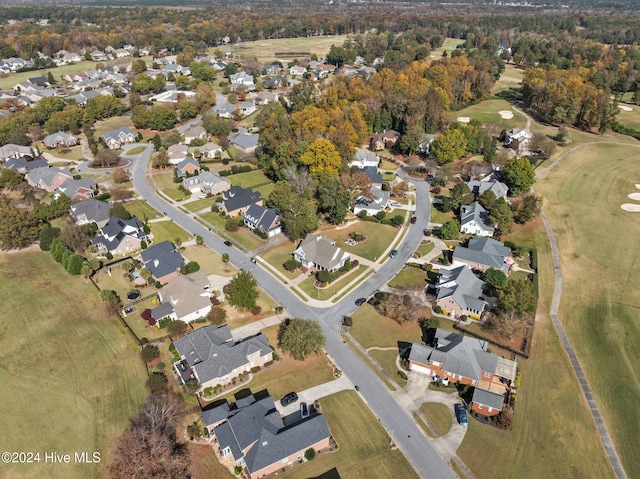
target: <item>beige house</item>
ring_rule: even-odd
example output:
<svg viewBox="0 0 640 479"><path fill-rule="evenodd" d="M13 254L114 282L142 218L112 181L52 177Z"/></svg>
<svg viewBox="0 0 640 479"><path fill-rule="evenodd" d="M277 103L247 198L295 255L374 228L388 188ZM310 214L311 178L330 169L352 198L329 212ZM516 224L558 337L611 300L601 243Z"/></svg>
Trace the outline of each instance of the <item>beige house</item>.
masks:
<svg viewBox="0 0 640 479"><path fill-rule="evenodd" d="M325 237L308 234L301 242L293 254L295 260L300 262L305 268L313 268L333 272L344 266L345 261L350 258L350 254L335 245L335 241Z"/></svg>

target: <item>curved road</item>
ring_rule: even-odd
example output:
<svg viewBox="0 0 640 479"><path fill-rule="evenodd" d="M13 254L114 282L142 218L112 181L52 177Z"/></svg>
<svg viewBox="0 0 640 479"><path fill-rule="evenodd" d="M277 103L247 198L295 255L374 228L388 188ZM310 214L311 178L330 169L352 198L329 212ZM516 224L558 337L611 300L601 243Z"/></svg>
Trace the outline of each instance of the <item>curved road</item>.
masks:
<svg viewBox="0 0 640 479"><path fill-rule="evenodd" d="M420 220L409 228L398 250L396 258L387 260L381 268L336 304L328 308L314 308L304 303L282 283L275 281L271 275L258 265L251 263L249 258L236 249L225 246L222 239L209 231L194 219L160 197L146 180L146 170L152 150L152 145L143 145L148 147L143 153L132 157L133 163L130 168L134 187L149 204L161 212L166 212L167 216L190 233L202 236L205 244L219 253L227 252L234 266L251 272L262 288L282 305L291 316L316 319L322 324L326 337L326 351L340 368L354 384L360 385L360 394L387 430L392 432L394 441L400 448L421 477L443 479L455 477L449 466L436 451L412 418L397 403L389 390L376 375L343 341L338 330L342 318L355 310L354 299L370 296L393 277L412 254L422 240L422 230L427 224L430 206L427 182L416 181L416 215Z"/></svg>

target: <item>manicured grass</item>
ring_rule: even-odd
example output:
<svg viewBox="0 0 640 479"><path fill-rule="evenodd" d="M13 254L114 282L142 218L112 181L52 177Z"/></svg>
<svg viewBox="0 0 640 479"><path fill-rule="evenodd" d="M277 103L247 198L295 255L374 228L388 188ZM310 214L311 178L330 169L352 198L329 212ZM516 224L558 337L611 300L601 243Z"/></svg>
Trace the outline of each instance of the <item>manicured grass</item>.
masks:
<svg viewBox="0 0 640 479"><path fill-rule="evenodd" d="M420 255L420 257L424 256L431 252L435 246L433 242L430 241L426 243L421 243L421 245L417 248L416 253Z"/></svg>
<svg viewBox="0 0 640 479"><path fill-rule="evenodd" d="M135 201L130 201L124 204L125 208L130 212L132 216L136 217L142 221L144 220L145 216L149 220L161 217L162 214L143 200L133 200Z"/></svg>
<svg viewBox="0 0 640 479"><path fill-rule="evenodd" d="M179 201L189 198L190 196L179 190L178 187L181 183L173 183L174 172L171 170L158 173L154 172L151 177L157 188L170 198Z"/></svg>
<svg viewBox="0 0 640 479"><path fill-rule="evenodd" d="M629 193L640 192L634 185L640 182L640 148L611 145L594 145L576 151L535 186L545 197L545 210L557 236L562 265L564 287L559 315L593 390L628 476L633 477L640 476L640 458L636 453L637 431L640 426L640 412L635 405L640 394L639 372L640 354L636 345L640 343L640 329L635 319L640 302L640 271L637 265L640 258L637 241L640 236L640 213L625 212L619 207L623 203L638 203L628 198ZM615 387L610 373L603 364L615 365Z"/></svg>
<svg viewBox="0 0 640 479"><path fill-rule="evenodd" d="M157 301L155 303L152 298L149 299L136 304L137 311L130 314L124 317L124 320L127 324L134 332L138 338L146 338L150 340L166 336L168 333L167 329L160 329L148 325L148 323L139 315L146 309L152 309L159 304ZM142 294L146 295L150 293L149 288ZM157 291L154 287L153 291Z"/></svg>
<svg viewBox="0 0 640 479"><path fill-rule="evenodd" d="M329 52L331 45L342 46L348 35L336 35L332 36L320 36L296 38L276 39L260 40L252 42L245 42L228 45L234 56L249 58L255 57L262 62L281 60L285 65L288 61L293 60L293 57L289 58L277 57L274 53L283 52L308 52L312 54L316 54L319 58L324 58ZM209 52L213 52L213 47Z"/></svg>
<svg viewBox="0 0 640 479"><path fill-rule="evenodd" d="M480 103L452 113L454 119L458 117L469 117L480 121L483 123L491 122L497 124L502 128L509 129L519 126L522 127L526 126L526 119L522 114L518 113L511 109L511 104L505 100L499 99L487 100ZM504 110L511 111L514 115L512 119L502 119L498 112Z"/></svg>
<svg viewBox="0 0 640 479"><path fill-rule="evenodd" d="M270 183L262 185L263 186L254 187L253 190L260 193L263 199L267 199L275 187L274 183L270 182Z"/></svg>
<svg viewBox="0 0 640 479"><path fill-rule="evenodd" d="M49 149L42 144L40 144L39 147L40 151L44 153L48 153L57 158L62 158L62 159L78 161L83 160L82 148L80 145L68 148L61 148Z"/></svg>
<svg viewBox="0 0 640 479"><path fill-rule="evenodd" d="M215 199L213 197L209 198L200 199L187 203L183 205L186 209L192 212L196 212L201 210L206 209L210 210L215 203Z"/></svg>
<svg viewBox="0 0 640 479"><path fill-rule="evenodd" d="M138 146L127 150L127 156L131 156L139 154L145 151L146 149L146 147L142 146Z"/></svg>
<svg viewBox="0 0 640 479"><path fill-rule="evenodd" d="M411 267L406 267L398 273L388 284L391 288L408 288L412 289L426 287L427 282L426 279L426 273L419 268Z"/></svg>
<svg viewBox="0 0 640 479"><path fill-rule="evenodd" d="M227 317L229 326L231 329L246 325L267 317L272 317L275 313L275 309L278 305L275 300L268 295L262 288L258 287L259 295L255 304L261 308L261 313L257 315L253 315L250 311L240 311L224 302L223 304L228 313Z"/></svg>
<svg viewBox="0 0 640 479"><path fill-rule="evenodd" d="M441 436L446 435L450 430L452 423L452 413L446 405L439 403L425 403L421 406L420 410L426 417L429 421L436 429Z"/></svg>
<svg viewBox="0 0 640 479"><path fill-rule="evenodd" d="M234 186L238 185L244 188L253 188L271 183L271 180L268 179L261 170L254 170L250 172L243 173L227 176L227 178Z"/></svg>
<svg viewBox="0 0 640 479"><path fill-rule="evenodd" d="M206 477L220 479L233 479L238 476L232 475L227 468L220 463L212 452L210 445L201 444L197 444L189 442L188 445L191 461L189 471L194 478Z"/></svg>
<svg viewBox="0 0 640 479"><path fill-rule="evenodd" d="M634 110L629 112L620 109L616 118L618 122L627 127L635 129L640 131L640 106L634 105L623 105L629 107L630 107Z"/></svg>
<svg viewBox="0 0 640 479"><path fill-rule="evenodd" d="M193 236L188 233L175 223L169 220L165 221L162 221L151 223L150 228L153 235L153 240L154 244L160 243L161 241L168 240L174 243L177 237L183 242L193 238Z"/></svg>
<svg viewBox="0 0 640 479"><path fill-rule="evenodd" d="M143 297L149 294L150 288L144 288L134 287L130 281L129 281L125 271L121 269L120 263L109 267L103 268L94 275L93 279L100 289L106 289L116 291L125 304L127 302L125 295L133 289L140 289Z"/></svg>
<svg viewBox="0 0 640 479"><path fill-rule="evenodd" d="M401 378L396 364L396 360L398 356L398 350L392 350L385 351L379 350L371 350L369 352L370 356L378 362L378 363L385 371L400 387L404 387L407 383L407 381Z"/></svg>
<svg viewBox="0 0 640 479"><path fill-rule="evenodd" d="M321 411L325 416L330 430L340 449L336 452L323 454L295 468L283 475L287 479L305 479L318 476L333 467L337 468L341 477L345 479L362 479L399 477L406 478L414 478L418 477L405 458L399 450L391 450L389 446L391 439L377 419L354 391L344 391L339 393L320 399ZM348 411L348 420L345 420L345 411Z"/></svg>
<svg viewBox="0 0 640 479"><path fill-rule="evenodd" d="M364 265L359 265L359 267L348 272L325 288L321 289L315 288L314 284L316 281L315 276L310 277L298 284L299 288L306 293L313 299L326 300L330 299L330 298L367 269L368 267Z"/></svg>
<svg viewBox="0 0 640 479"><path fill-rule="evenodd" d="M379 314L372 305L366 304L361 307L352 315L353 321L353 325L350 329L350 334L359 344L365 348L369 348L374 346L381 347L397 347L399 342L421 342L422 332L418 324L414 322L399 324L394 321Z"/></svg>
<svg viewBox="0 0 640 479"><path fill-rule="evenodd" d="M200 215L200 217L210 224L223 231L231 238L239 243L247 249L252 250L264 245L266 241L261 238L244 226L240 227L237 231L233 232L226 231L225 226L228 217L222 217L219 213L208 212Z"/></svg>
<svg viewBox="0 0 640 479"><path fill-rule="evenodd" d="M181 254L190 261L196 261L205 272L207 275L212 274L229 277L234 275L238 272L232 265L227 269L222 261L221 256L205 245L191 245L183 248Z"/></svg>
<svg viewBox="0 0 640 479"><path fill-rule="evenodd" d="M336 244L343 249L349 252L373 261L380 257L392 242L400 230L392 226L363 221L359 221L358 223L351 225L346 228L338 230L328 230L322 233L332 239L336 240ZM350 246L345 243L349 233L356 232L367 236L366 240L354 246Z"/></svg>
<svg viewBox="0 0 640 479"><path fill-rule="evenodd" d="M464 40L456 38L445 38L442 46L434 50L431 54L431 58L436 59L440 59L445 51L449 54L456 49L457 45L464 43Z"/></svg>
<svg viewBox="0 0 640 479"><path fill-rule="evenodd" d="M450 211L446 213L439 211L433 204L431 210L430 223L443 224L450 220L455 218L454 213Z"/></svg>
<svg viewBox="0 0 640 479"><path fill-rule="evenodd" d="M392 172L384 172L382 176L382 181L386 182L387 181L391 181L395 178L395 174Z"/></svg>
<svg viewBox="0 0 640 479"><path fill-rule="evenodd" d="M135 132L136 130L133 125L133 123L130 116L119 116L109 118L96 122L94 126L95 131L94 136L98 139L102 136L108 131L125 126L131 129Z"/></svg>
<svg viewBox="0 0 640 479"><path fill-rule="evenodd" d="M69 275L45 253L33 251L0 256L0 289L4 304L0 314L0 399L4 405L0 417L3 451L41 451L41 464L3 464L1 476L15 478L49 477L56 478L100 478L109 459L114 439L124 431L144 400L146 374L136 346L120 324L106 316L97 291L88 281ZM66 463L57 467L44 463L44 450L74 455L73 451L96 451L101 453L101 465Z"/></svg>
<svg viewBox="0 0 640 479"><path fill-rule="evenodd" d="M381 160L379 165L379 169L381 170L385 170L394 171L398 169L399 167L400 166L395 163L391 162L387 160Z"/></svg>
<svg viewBox="0 0 640 479"><path fill-rule="evenodd" d="M277 337L279 325L266 328L262 332L268 339L269 343L275 350L280 359L280 363L269 369L256 374L251 382L247 386L251 391L256 392L267 389L272 397L277 401L290 391L300 391L333 380L333 371L328 364L328 359L324 353L311 355L303 361L298 361L281 351L278 345ZM233 393L229 393L223 397L233 399ZM233 328L232 324L228 325Z"/></svg>
<svg viewBox="0 0 640 479"><path fill-rule="evenodd" d="M292 279L300 275L300 270L297 270L292 273L290 273L283 268L283 264L288 260L293 259L292 253L296 248L295 243L290 240L287 240L282 243L272 248L265 252L261 253L261 257L265 260L279 272L288 278Z"/></svg>
<svg viewBox="0 0 640 479"><path fill-rule="evenodd" d="M23 72L12 73L0 79L0 89L4 89L11 90L15 84L26 81L29 78L41 76L46 77L50 71L57 83L64 83L61 77L69 73L74 73L82 71L91 70L95 69L96 63L91 61L85 60L74 64L53 68Z"/></svg>

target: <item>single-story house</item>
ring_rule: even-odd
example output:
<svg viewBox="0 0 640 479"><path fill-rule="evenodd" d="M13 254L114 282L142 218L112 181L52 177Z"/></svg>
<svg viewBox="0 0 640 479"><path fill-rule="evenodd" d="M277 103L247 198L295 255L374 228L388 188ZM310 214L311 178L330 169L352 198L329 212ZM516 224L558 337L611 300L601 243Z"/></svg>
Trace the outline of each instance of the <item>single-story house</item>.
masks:
<svg viewBox="0 0 640 479"><path fill-rule="evenodd" d="M67 147L75 146L78 142L77 138L70 135L61 131L47 136L46 136L43 141L46 147L51 148L55 148L60 146Z"/></svg>
<svg viewBox="0 0 640 479"><path fill-rule="evenodd" d="M492 191L496 198L503 198L506 200L508 189L507 185L499 181L491 179L493 180L485 181L474 180L466 182L466 183L470 190L476 197L488 190Z"/></svg>
<svg viewBox="0 0 640 479"><path fill-rule="evenodd" d="M313 268L333 272L344 266L345 261L350 258L350 254L336 246L336 242L326 237L309 234L300 242L298 247L293 253L294 259L302 264L305 268Z"/></svg>
<svg viewBox="0 0 640 479"><path fill-rule="evenodd" d="M490 416L499 414L507 397L510 384L515 380L517 365L515 361L505 359L487 351L488 345L486 341L464 336L438 328L431 346L413 343L409 357L409 369L448 382L454 382L475 387L475 391L483 391L476 396L475 392L472 401L472 409L483 415Z"/></svg>
<svg viewBox="0 0 640 479"><path fill-rule="evenodd" d="M381 133L377 133L372 136L369 147L371 151L379 151L385 149L389 149L394 147L400 138L400 133L394 130L388 130Z"/></svg>
<svg viewBox="0 0 640 479"><path fill-rule="evenodd" d="M188 146L191 142L196 139L206 139L207 134L205 129L201 126L195 125L197 126L192 126L184 132L185 142Z"/></svg>
<svg viewBox="0 0 640 479"><path fill-rule="evenodd" d="M479 319L485 308L486 304L483 298L483 291L485 283L475 276L473 272L464 265L448 269L441 268L436 286L437 295L436 298L436 305L440 307L444 311L450 313L452 317L459 317L463 315L473 316Z"/></svg>
<svg viewBox="0 0 640 479"><path fill-rule="evenodd" d="M67 180L73 178L73 174L69 170L57 167L44 167L40 168L37 168L30 171L25 175L25 179L30 186L39 188L48 192L52 192Z"/></svg>
<svg viewBox="0 0 640 479"><path fill-rule="evenodd" d="M495 225L489 221L489 212L476 201L475 201L468 205L462 205L460 208L460 233L471 234L479 236L492 237L495 231Z"/></svg>
<svg viewBox="0 0 640 479"><path fill-rule="evenodd" d="M225 212L225 214L232 217L241 214L243 215L252 204L262 205L263 200L260 192L255 192L249 188L245 188L237 185L222 193L222 202L220 208L220 210Z"/></svg>
<svg viewBox="0 0 640 479"><path fill-rule="evenodd" d="M13 170L21 174L25 174L33 170L40 168L47 168L49 163L43 158L33 158L29 157L11 158L7 160L4 164L4 168Z"/></svg>
<svg viewBox="0 0 640 479"><path fill-rule="evenodd" d="M239 149L245 153L253 153L257 147L259 139L259 134L255 133L251 134L244 128L240 128L237 134L230 142L231 145Z"/></svg>
<svg viewBox="0 0 640 479"><path fill-rule="evenodd" d="M168 159L170 164L178 164L187 157L188 153L188 146L181 144L177 144L169 147L167 150Z"/></svg>
<svg viewBox="0 0 640 479"><path fill-rule="evenodd" d="M101 252L108 252L114 255L119 254L124 255L139 249L143 240L147 241L147 236L143 228L143 224L136 218L125 220L112 215L105 225L100 228L100 235L91 240L92 244L96 245Z"/></svg>
<svg viewBox="0 0 640 479"><path fill-rule="evenodd" d="M226 404L204 412L202 416L208 431L211 430L216 439L219 450L224 457L234 461L236 465L246 469L251 479L257 479L276 473L281 469L302 461L306 450L311 449L318 451L330 447L331 434L323 415L316 412L303 419L298 412L283 419L275 406L273 399L269 396L258 400L253 395L237 401L233 410Z"/></svg>
<svg viewBox="0 0 640 479"><path fill-rule="evenodd" d="M183 182L184 187L193 193L197 193L200 192L215 195L222 193L230 189L231 187L230 181L226 178L220 177L218 173L214 173L204 170L199 175L185 178Z"/></svg>
<svg viewBox="0 0 640 479"><path fill-rule="evenodd" d="M179 275L175 276L158 292L161 302L170 304L173 312L169 315L172 319L182 321L188 323L197 319L206 317L212 307L209 281L205 272L201 270L187 275Z"/></svg>
<svg viewBox="0 0 640 479"><path fill-rule="evenodd" d="M199 173L201 169L199 162L195 159L188 156L178 163L176 174L179 178L182 178Z"/></svg>
<svg viewBox="0 0 640 479"><path fill-rule="evenodd" d="M244 214L244 222L246 226L254 230L257 230L269 237L274 236L282 231L278 210L267 208L257 204L251 204Z"/></svg>
<svg viewBox="0 0 640 479"><path fill-rule="evenodd" d="M176 339L173 343L182 361L176 364L179 376L186 382L180 371L185 362L203 388L228 383L245 371L250 371L252 367L262 366L266 363L273 360L273 350L269 345L266 336L260 334L235 342L227 325L219 327L211 325L199 329L181 338Z"/></svg>
<svg viewBox="0 0 640 479"><path fill-rule="evenodd" d="M363 195L359 196L355 201L353 209L354 214L358 215L361 211L365 211L369 216L373 216L387 207L389 200L389 191L384 191L378 186L370 186L370 197Z"/></svg>
<svg viewBox="0 0 640 479"><path fill-rule="evenodd" d="M127 127L120 127L120 128L109 131L104 134L103 138L109 149L116 149L121 148L123 144L128 144L137 142L137 134Z"/></svg>
<svg viewBox="0 0 640 479"><path fill-rule="evenodd" d="M465 265L474 270L484 272L490 268L498 269L504 272L508 272L513 262L510 256L510 249L500 242L491 238L483 237L474 237L469 239L467 247L459 246L455 247L452 258L454 266Z"/></svg>
<svg viewBox="0 0 640 479"><path fill-rule="evenodd" d="M69 212L74 219L77 225L96 223L99 228L103 227L108 221L110 216L109 214L110 204L91 198L71 205Z"/></svg>
<svg viewBox="0 0 640 479"><path fill-rule="evenodd" d="M352 161L348 163L348 167L355 167L361 169L368 167L373 167L377 168L380 161L377 155L371 151L360 148L358 148Z"/></svg>
<svg viewBox="0 0 640 479"><path fill-rule="evenodd" d="M163 241L148 248L142 251L140 255L140 259L144 267L148 268L151 272L154 279L164 284L180 273L180 269L185 261L181 254L175 248L171 242L167 241Z"/></svg>

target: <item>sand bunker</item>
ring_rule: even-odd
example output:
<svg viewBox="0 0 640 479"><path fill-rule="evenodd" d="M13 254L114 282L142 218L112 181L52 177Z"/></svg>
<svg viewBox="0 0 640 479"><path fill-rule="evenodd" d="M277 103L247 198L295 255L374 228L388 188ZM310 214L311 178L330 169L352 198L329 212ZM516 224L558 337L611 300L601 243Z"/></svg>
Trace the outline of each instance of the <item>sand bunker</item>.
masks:
<svg viewBox="0 0 640 479"><path fill-rule="evenodd" d="M458 117L457 120L458 122L465 123L469 123L470 121L470 117Z"/></svg>
<svg viewBox="0 0 640 479"><path fill-rule="evenodd" d="M640 193L632 193L628 195L629 198L636 201L640 201Z"/></svg>
<svg viewBox="0 0 640 479"><path fill-rule="evenodd" d="M640 184L635 184L635 187L638 189L640 189Z"/></svg>
<svg viewBox="0 0 640 479"><path fill-rule="evenodd" d="M499 113L502 119L512 119L514 116L513 112L508 110L501 110L503 111L499 111Z"/></svg>
<svg viewBox="0 0 640 479"><path fill-rule="evenodd" d="M630 204L626 203L621 205L621 208L626 211L633 212L640 212L640 204Z"/></svg>
<svg viewBox="0 0 640 479"><path fill-rule="evenodd" d="M634 110L631 107L623 105L619 105L619 107L621 110L629 112Z"/></svg>

